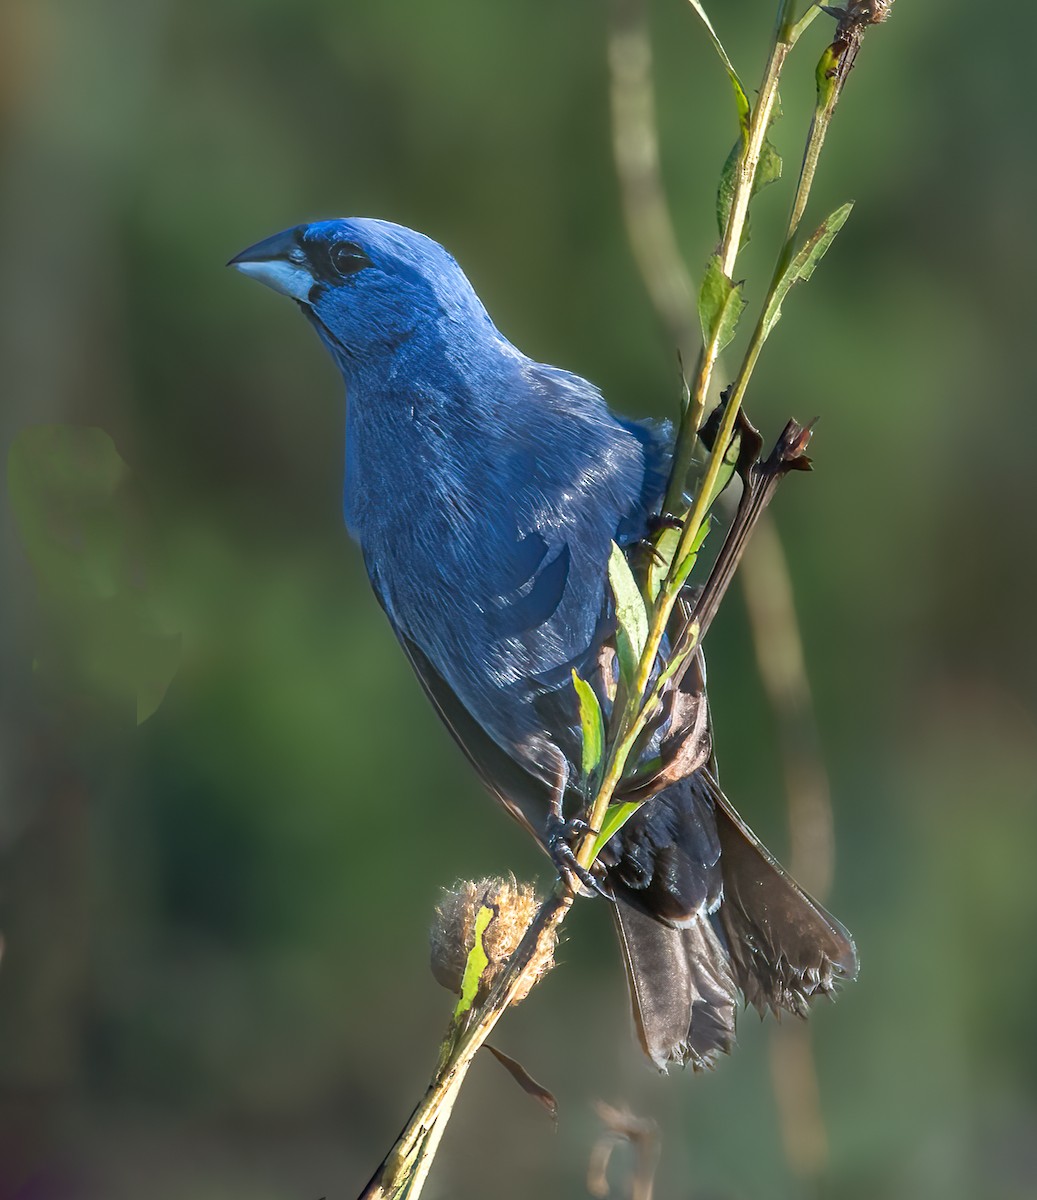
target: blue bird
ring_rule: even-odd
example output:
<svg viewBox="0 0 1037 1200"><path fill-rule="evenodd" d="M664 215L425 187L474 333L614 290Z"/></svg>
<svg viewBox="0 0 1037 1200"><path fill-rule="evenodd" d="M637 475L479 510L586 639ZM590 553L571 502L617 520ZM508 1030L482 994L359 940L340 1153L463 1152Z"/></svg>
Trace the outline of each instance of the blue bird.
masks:
<svg viewBox="0 0 1037 1200"><path fill-rule="evenodd" d="M489 789L557 860L558 802L579 764L579 722L571 670L600 684L613 624L606 576L611 544L629 545L643 537L661 501L670 459L670 430L614 415L597 389L574 374L530 360L497 330L464 273L444 248L422 234L383 220L328 220L284 231L242 252L229 264L296 301L336 362L347 386L344 521L361 548L372 586L424 689ZM856 973L856 953L847 931L799 889L749 831L715 784L700 656L689 688L698 690L704 727L701 766L648 801L603 850L600 888L613 896L640 1044L660 1069L673 1061L705 1067L734 1044L737 991L761 1011L785 1009L804 1015L809 1000Z"/></svg>

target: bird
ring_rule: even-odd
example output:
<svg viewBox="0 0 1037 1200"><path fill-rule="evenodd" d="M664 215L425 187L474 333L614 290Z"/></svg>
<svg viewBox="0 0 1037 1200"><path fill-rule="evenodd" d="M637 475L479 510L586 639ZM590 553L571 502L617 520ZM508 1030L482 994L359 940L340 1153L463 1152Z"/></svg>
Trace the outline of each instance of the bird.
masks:
<svg viewBox="0 0 1037 1200"><path fill-rule="evenodd" d="M374 593L428 697L491 793L557 861L563 804L579 803L580 722L573 670L605 693L615 624L607 571L613 544L631 550L648 537L661 504L671 462L673 436L669 425L625 418L611 411L598 388L577 375L530 359L499 332L459 264L437 241L404 226L375 218L341 218L298 225L248 247L227 264L296 302L340 370L347 391L343 520L359 546ZM704 659L699 651L684 687L697 707L702 748L693 769L665 785L604 845L593 884L613 902L639 1044L655 1066L711 1067L735 1042L739 993L760 1012L807 1014L809 1003L857 974L857 952L848 931L797 885L750 830L719 787L706 697Z"/></svg>

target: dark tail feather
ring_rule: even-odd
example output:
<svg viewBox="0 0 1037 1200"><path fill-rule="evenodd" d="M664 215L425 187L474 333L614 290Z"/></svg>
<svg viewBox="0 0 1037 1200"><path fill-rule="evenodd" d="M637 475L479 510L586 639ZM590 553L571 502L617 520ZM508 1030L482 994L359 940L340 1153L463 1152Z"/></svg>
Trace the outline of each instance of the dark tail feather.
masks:
<svg viewBox="0 0 1037 1200"><path fill-rule="evenodd" d="M735 979L746 1000L760 1012L783 1009L806 1017L811 999L833 993L838 981L855 979L858 967L855 945L843 926L805 893L768 852L721 793L715 787L716 821L720 841L724 899L718 914L726 938Z"/></svg>
<svg viewBox="0 0 1037 1200"><path fill-rule="evenodd" d="M665 1071L669 1063L691 1064L695 1070L713 1066L718 1054L729 1052L735 1041L736 986L728 955L708 916L704 914L682 927L667 926L621 902L613 908L623 950L636 1029L642 1048L660 1070Z"/></svg>

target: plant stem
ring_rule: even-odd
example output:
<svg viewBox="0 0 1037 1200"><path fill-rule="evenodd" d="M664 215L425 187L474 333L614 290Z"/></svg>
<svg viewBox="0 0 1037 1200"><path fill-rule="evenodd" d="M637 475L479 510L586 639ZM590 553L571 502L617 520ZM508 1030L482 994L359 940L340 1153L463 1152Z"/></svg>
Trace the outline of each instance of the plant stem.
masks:
<svg viewBox="0 0 1037 1200"><path fill-rule="evenodd" d="M789 31L788 40L790 45L795 45L803 33L822 11L817 3L812 3L805 13L803 17L791 27Z"/></svg>
<svg viewBox="0 0 1037 1200"><path fill-rule="evenodd" d="M684 520L678 545L651 614L649 633L604 775L588 819L590 830L577 848L577 862L588 868L593 860L596 837L625 770L627 760L654 706L655 698L647 696L648 686L680 588L678 576L706 518L747 387L767 337L766 310L793 256L796 235L808 201L825 136L841 92L846 73L835 70L839 63L831 47L823 56L817 70L818 96L784 239L760 315L735 380L728 392L717 436L690 512ZM719 252L721 268L730 281L740 247L752 191L785 60L794 43L819 11L815 6L796 24L792 0L782 0L779 6L774 39L741 158L729 217ZM705 400L719 353L719 331L715 331L700 353L695 385L682 420L664 506L666 512L676 511L704 412ZM688 654L694 650L699 635L693 632L681 649Z"/></svg>
<svg viewBox="0 0 1037 1200"><path fill-rule="evenodd" d="M787 227L785 250L797 231L808 201L820 155L830 123L842 89L840 79L827 79L828 57L827 52L819 63L817 73L818 97L808 136L795 196Z"/></svg>
<svg viewBox="0 0 1037 1200"><path fill-rule="evenodd" d="M781 0L777 20L775 36L760 87L758 101L753 111L744 152L741 159L730 212L719 254L722 271L728 278L732 277L743 234L755 177L778 91L778 84L791 44L787 39L788 35L787 23L792 9L792 0Z"/></svg>
<svg viewBox="0 0 1037 1200"><path fill-rule="evenodd" d="M707 475L697 497L696 510L700 507L703 495L707 497L719 470L713 471L717 448L727 446L734 428L737 412L767 336L766 320L769 304L794 256L796 236L806 209L824 141L842 90L845 75L837 71L838 61L830 47L822 56L817 69L817 100L808 135L795 194L788 219L784 238L760 314L738 374L731 390ZM687 523L685 532L694 525L695 510ZM678 562L679 550L673 561Z"/></svg>
<svg viewBox="0 0 1037 1200"><path fill-rule="evenodd" d="M484 1003L470 1010L470 1021L460 1032L452 1022L441 1048L439 1064L423 1099L359 1200L417 1200L444 1129L473 1058L518 992L546 940L552 937L571 907L575 897L560 880L555 890L543 903Z"/></svg>
<svg viewBox="0 0 1037 1200"><path fill-rule="evenodd" d="M761 154L777 96L779 79L792 43L785 39L790 35L791 0L780 0L774 38L750 124L735 183L730 212L718 254L722 273L731 280L743 237L749 204ZM664 512L677 514L683 507L684 484L693 457L696 439L704 415L707 394L719 353L719 331L716 331L700 351L689 405L682 417L669 481L663 505ZM695 525L691 538L682 538L682 545L689 546L699 525ZM685 534L691 529L691 523L685 522ZM673 557L677 564L683 556L679 553ZM708 489L700 488L699 495L708 494Z"/></svg>
<svg viewBox="0 0 1037 1200"><path fill-rule="evenodd" d="M721 471L742 396L732 393L691 513L683 522L681 536L668 573L653 610L649 633L600 787L591 806L587 831L576 849L576 859L586 869L593 860L597 836L633 748L652 710L655 698L646 695L669 620L681 588L675 579L699 532ZM791 45L793 0L780 0L772 44L739 164L728 221L718 254L723 274L730 279L740 249L757 169L777 96L780 76ZM690 464L712 376L720 352L719 330L715 330L699 357L694 388L680 426L664 507L665 512L674 512L682 505L684 480Z"/></svg>
<svg viewBox="0 0 1037 1200"><path fill-rule="evenodd" d="M806 207L823 142L849 68L840 59L835 42L818 67L818 99L783 244L763 309L736 379L729 391L719 429L694 504L683 522L678 547L650 615L649 632L634 681L622 702L603 779L591 808L589 827L576 848L577 861L585 868L592 866L597 836L638 739L657 704L665 672L651 681L662 642L683 584L680 570L699 534L723 466L744 393L765 339L766 308L791 258L795 236ZM553 937L572 906L576 893L560 878L552 894L545 900L483 1004L469 1010L462 1025L452 1022L442 1043L437 1067L424 1097L360 1200L418 1200L446 1125L473 1058L525 982L544 943ZM793 20L794 0L781 0L771 50L745 140L724 235L718 253L722 272L730 282L743 237L752 190L778 90L778 82L789 51L819 11L813 6L798 23ZM672 513L684 507L684 486L720 349L718 330L701 350L677 441L663 509ZM701 634L693 628L681 642L680 653L691 654Z"/></svg>

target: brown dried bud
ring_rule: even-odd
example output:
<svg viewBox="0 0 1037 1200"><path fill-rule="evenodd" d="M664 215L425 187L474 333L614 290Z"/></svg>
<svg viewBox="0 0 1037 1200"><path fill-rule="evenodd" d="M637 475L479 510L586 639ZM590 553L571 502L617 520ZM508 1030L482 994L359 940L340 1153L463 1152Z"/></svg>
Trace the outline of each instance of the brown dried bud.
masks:
<svg viewBox="0 0 1037 1200"><path fill-rule="evenodd" d="M459 996L468 957L474 945L477 918L481 908L490 907L492 914L482 933L482 945L488 961L480 979L477 1002L484 998L521 940L536 913L539 903L532 885L517 883L513 875L506 878L487 878L477 881L465 881L443 894L430 934L431 966L434 977L443 986ZM552 968L555 942L554 937L544 945L513 1002L525 999L532 987Z"/></svg>
<svg viewBox="0 0 1037 1200"><path fill-rule="evenodd" d="M894 0L856 0L856 2L847 3L845 8L840 9L834 6L821 5L821 10L839 20L838 33L845 33L851 28L883 23L889 18Z"/></svg>

